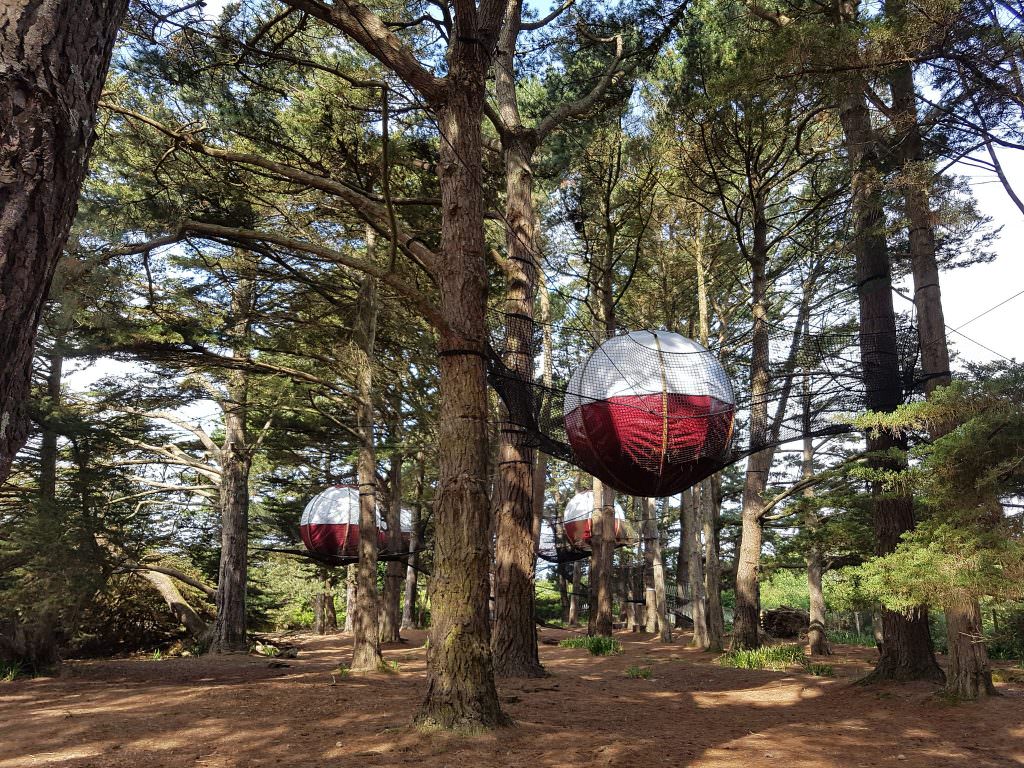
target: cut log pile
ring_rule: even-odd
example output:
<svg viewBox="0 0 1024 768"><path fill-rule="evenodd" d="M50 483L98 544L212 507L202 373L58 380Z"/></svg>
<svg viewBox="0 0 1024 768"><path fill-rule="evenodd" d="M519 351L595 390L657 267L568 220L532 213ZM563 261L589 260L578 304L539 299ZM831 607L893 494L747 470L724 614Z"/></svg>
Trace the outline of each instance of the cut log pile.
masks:
<svg viewBox="0 0 1024 768"><path fill-rule="evenodd" d="M809 614L803 610L786 606L781 606L778 608L762 612L761 623L762 627L766 633L773 637L780 638L798 638L809 630Z"/></svg>

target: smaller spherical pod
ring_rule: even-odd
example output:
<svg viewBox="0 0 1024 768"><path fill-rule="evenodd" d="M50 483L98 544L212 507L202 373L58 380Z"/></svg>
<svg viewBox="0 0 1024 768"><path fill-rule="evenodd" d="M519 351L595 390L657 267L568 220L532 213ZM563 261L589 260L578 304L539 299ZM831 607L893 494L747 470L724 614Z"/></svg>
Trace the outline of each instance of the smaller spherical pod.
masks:
<svg viewBox="0 0 1024 768"><path fill-rule="evenodd" d="M589 549L591 545L592 533L592 520L594 509L594 496L593 491L585 491L575 495L569 502L566 508L564 516L564 529L570 545L577 548ZM615 531L615 538L616 544L623 544L627 542L629 537L629 531L624 511L616 501L614 505Z"/></svg>
<svg viewBox="0 0 1024 768"><path fill-rule="evenodd" d="M331 557L357 557L360 538L359 525L359 488L351 485L336 485L315 496L306 506L301 517L300 532L304 544L311 552ZM384 544L379 511L377 517L378 545Z"/></svg>

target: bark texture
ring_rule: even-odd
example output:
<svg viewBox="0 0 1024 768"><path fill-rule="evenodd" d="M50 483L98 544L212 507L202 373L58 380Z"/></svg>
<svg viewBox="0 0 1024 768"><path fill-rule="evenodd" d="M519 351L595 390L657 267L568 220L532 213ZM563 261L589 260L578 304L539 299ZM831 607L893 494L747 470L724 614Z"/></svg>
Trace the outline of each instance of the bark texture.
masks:
<svg viewBox="0 0 1024 768"><path fill-rule="evenodd" d="M707 597L707 619L708 641L707 650L717 652L723 650L725 633L723 609L721 599L721 563L719 553L719 525L721 502L720 476L717 474L701 482L701 504L703 508L702 515L704 534L705 576L705 593Z"/></svg>
<svg viewBox="0 0 1024 768"><path fill-rule="evenodd" d="M930 397L937 387L944 386L951 382L950 360L944 320L931 200L932 166L927 163L917 110L917 99L912 65L908 62L897 66L890 77L895 126L899 132L897 147L905 214L907 220L922 369L926 396ZM945 608L949 665L946 684L950 693L961 699L974 699L994 692L986 646L980 639L983 633L980 607L975 599ZM900 22L906 20L903 0L889 0L886 5L886 13ZM930 434L933 439L942 436L933 429Z"/></svg>
<svg viewBox="0 0 1024 768"><path fill-rule="evenodd" d="M764 495L774 455L774 449L765 449L748 458L742 501L742 524L736 575L734 625L732 643L733 649L754 649L760 646L759 621L759 585ZM765 444L769 432L768 398L769 384L770 342L767 321L768 282L767 273L767 227L763 205L758 206L755 199L754 240L751 258L753 331L750 369L751 389L750 436L752 444Z"/></svg>
<svg viewBox="0 0 1024 768"><path fill-rule="evenodd" d="M224 420L224 440L219 452L220 475L221 547L216 601L217 617L213 625L209 649L210 653L243 653L248 651L246 606L248 554L249 476L252 457L248 436L248 373L243 370L233 370L227 373L226 396L220 404ZM232 292L231 325L227 332L234 346L233 355L238 360L248 359L248 343L253 285L250 279L240 278Z"/></svg>
<svg viewBox="0 0 1024 768"><path fill-rule="evenodd" d="M402 561L393 560L387 562L381 608L380 625L380 637L382 643L401 641L400 633L401 625L400 605L405 575ZM391 457L389 473L390 497L386 519L388 530L388 550L396 553L402 549L401 526L402 477L403 455L397 451ZM393 426L393 434L397 432L397 427Z"/></svg>
<svg viewBox="0 0 1024 768"><path fill-rule="evenodd" d="M682 534L687 540L686 554L688 559L687 575L689 583L689 593L691 601L691 617L693 621L693 633L691 644L694 648L707 649L710 644L707 627L707 616L704 590L703 547L701 539L702 525L700 518L700 508L699 485L683 494L682 518L683 518Z"/></svg>
<svg viewBox="0 0 1024 768"><path fill-rule="evenodd" d="M373 376L373 354L375 343L377 312L377 295L376 278L367 274L361 282L353 351L357 390L357 429L360 441L357 463L357 476L359 488L359 530L360 534L356 572L356 585L355 606L348 606L353 618L353 653L352 670L357 671L375 671L382 665L379 625L380 600L377 585L377 545L376 494L377 490L374 433ZM367 249L372 254L375 236L367 227Z"/></svg>
<svg viewBox="0 0 1024 768"><path fill-rule="evenodd" d="M437 111L440 140L439 176L442 202L441 260L436 271L441 295L441 312L446 324L440 335L439 486L435 509L435 548L431 592L432 619L426 696L417 716L419 724L444 728L490 728L510 722L500 709L494 677L488 612L491 516L487 485L488 405L485 364L487 336L486 312L487 276L483 222L481 122L487 72L503 14L487 3L475 4L456 2L455 25L449 57L446 99Z"/></svg>
<svg viewBox="0 0 1024 768"><path fill-rule="evenodd" d="M27 438L29 426L26 408L37 327L59 257L69 233L94 136L95 112L107 71L116 34L127 7L127 0L11 0L0 7L0 125L3 131L0 146L0 481L6 479L12 459Z"/></svg>
<svg viewBox="0 0 1024 768"><path fill-rule="evenodd" d="M891 267L884 228L885 221L879 162L863 88L855 74L843 78L840 96L840 114L850 167L855 240L856 272L860 309L860 346L868 408L877 412L892 412L903 400L892 295ZM880 619L882 639L878 664L866 681L889 679L899 680L922 679L942 680L944 675L935 661L928 629L927 610L922 607L905 614L882 609ZM892 552L903 533L914 528L913 504L909 497L885 493L876 482L873 488L873 520L877 555ZM904 461L892 458L887 451L906 447L889 434L868 435L867 446L872 455L869 464L878 469L903 469ZM849 6L846 13L848 18L855 19L855 7Z"/></svg>
<svg viewBox="0 0 1024 768"><path fill-rule="evenodd" d="M418 578L417 569L418 557L417 553L420 547L420 529L422 522L422 514L425 484L425 455L421 452L416 455L416 466L415 501L413 507L413 512L409 548L412 553L409 557L405 580L405 589L401 629L412 629L416 627L416 608L418 585Z"/></svg>

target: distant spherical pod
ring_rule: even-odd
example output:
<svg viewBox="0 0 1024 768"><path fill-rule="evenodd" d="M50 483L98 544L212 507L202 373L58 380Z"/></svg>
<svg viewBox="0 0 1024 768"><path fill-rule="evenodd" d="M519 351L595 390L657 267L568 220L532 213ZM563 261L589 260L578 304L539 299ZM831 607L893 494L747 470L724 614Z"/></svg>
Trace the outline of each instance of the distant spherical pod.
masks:
<svg viewBox="0 0 1024 768"><path fill-rule="evenodd" d="M564 515L564 530L569 544L574 547L590 549L592 540L592 520L594 509L594 496L592 491L587 491L576 494L567 504ZM628 541L630 532L627 525L624 511L619 504L614 503L615 537L616 544L623 544Z"/></svg>
<svg viewBox="0 0 1024 768"><path fill-rule="evenodd" d="M708 474L729 450L736 407L732 385L721 363L699 343L674 333L659 331L638 331L607 340L571 375L564 401L565 425L577 464L619 491L638 496L669 496L680 492Z"/></svg>
<svg viewBox="0 0 1024 768"><path fill-rule="evenodd" d="M303 512L300 523L300 533L303 543L311 552L329 557L357 557L360 538L359 524L360 502L358 487L351 485L336 485L323 491L308 502ZM386 550L389 543L388 532L382 524L380 510L376 511L376 526L378 546L381 550ZM411 527L412 514L404 508L401 513L402 546L407 548Z"/></svg>

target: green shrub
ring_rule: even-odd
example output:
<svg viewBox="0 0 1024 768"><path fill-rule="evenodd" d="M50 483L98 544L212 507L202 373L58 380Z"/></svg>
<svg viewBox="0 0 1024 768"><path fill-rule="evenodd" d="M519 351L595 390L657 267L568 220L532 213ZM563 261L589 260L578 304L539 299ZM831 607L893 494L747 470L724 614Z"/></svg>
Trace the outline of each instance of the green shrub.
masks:
<svg viewBox="0 0 1024 768"><path fill-rule="evenodd" d="M876 643L874 636L869 632L864 632L858 633L854 630L829 630L827 634L830 642L841 644L875 648Z"/></svg>
<svg viewBox="0 0 1024 768"><path fill-rule="evenodd" d="M617 654L622 652L621 644L614 638L602 636L582 636L567 638L560 641L559 646L566 648L585 648L589 650L591 654L599 656Z"/></svg>
<svg viewBox="0 0 1024 768"><path fill-rule="evenodd" d="M8 661L0 661L0 682L11 682L17 678L28 673L25 668L20 662L16 661L6 662Z"/></svg>
<svg viewBox="0 0 1024 768"><path fill-rule="evenodd" d="M717 660L720 665L733 668L767 670L779 671L804 662L805 655L802 647L797 645L773 645L751 650L735 650L726 653Z"/></svg>
<svg viewBox="0 0 1024 768"><path fill-rule="evenodd" d="M635 665L631 665L626 670L626 676L631 679L650 679L652 672L652 668L648 666L642 667Z"/></svg>

